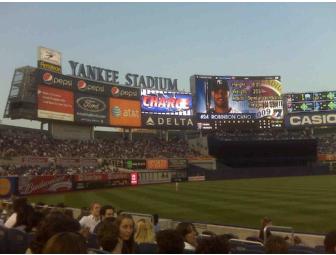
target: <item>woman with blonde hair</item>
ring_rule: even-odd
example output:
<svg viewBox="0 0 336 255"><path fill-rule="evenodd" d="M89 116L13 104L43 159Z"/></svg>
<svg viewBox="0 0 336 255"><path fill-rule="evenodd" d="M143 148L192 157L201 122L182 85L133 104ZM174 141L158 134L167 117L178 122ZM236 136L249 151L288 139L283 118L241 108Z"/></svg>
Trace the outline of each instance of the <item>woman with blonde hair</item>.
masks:
<svg viewBox="0 0 336 255"><path fill-rule="evenodd" d="M156 252L156 248L157 246L155 243L155 236L154 229L153 225L147 220L145 219L141 219L136 222L136 231L134 237L134 239L138 246L138 253L143 254L152 254Z"/></svg>

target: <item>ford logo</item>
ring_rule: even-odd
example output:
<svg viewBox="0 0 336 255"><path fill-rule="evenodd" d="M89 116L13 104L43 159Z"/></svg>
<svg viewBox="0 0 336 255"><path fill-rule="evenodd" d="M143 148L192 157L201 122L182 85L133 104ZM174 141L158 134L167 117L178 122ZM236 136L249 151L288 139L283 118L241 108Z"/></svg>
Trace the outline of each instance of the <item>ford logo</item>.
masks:
<svg viewBox="0 0 336 255"><path fill-rule="evenodd" d="M85 111L96 112L101 112L105 110L106 108L106 103L101 100L95 98L89 97L81 97L76 100L78 107Z"/></svg>

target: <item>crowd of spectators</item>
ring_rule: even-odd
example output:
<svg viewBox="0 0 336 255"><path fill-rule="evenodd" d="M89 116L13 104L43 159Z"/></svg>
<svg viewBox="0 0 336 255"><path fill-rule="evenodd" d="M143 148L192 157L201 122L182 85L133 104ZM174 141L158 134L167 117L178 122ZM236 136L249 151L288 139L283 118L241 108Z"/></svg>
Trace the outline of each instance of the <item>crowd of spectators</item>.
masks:
<svg viewBox="0 0 336 255"><path fill-rule="evenodd" d="M4 158L19 156L33 156L44 157L67 158L117 158L121 159L134 158L158 158L163 157L167 158L196 156L200 155L196 151L192 151L188 146L188 144L184 139L174 138L166 141L157 137L131 139L126 139L121 136L114 139L97 139L84 141L74 140L64 140L54 139L44 132L32 131L25 131L8 129L6 130L0 130L0 156Z"/></svg>
<svg viewBox="0 0 336 255"><path fill-rule="evenodd" d="M332 135L327 136L323 136L318 139L318 153L325 154L334 154L336 151L336 136L332 134Z"/></svg>
<svg viewBox="0 0 336 255"><path fill-rule="evenodd" d="M52 175L73 175L77 174L98 173L114 173L119 172L119 168L115 167L111 165L89 166L73 167L75 166L68 167L57 165L51 164L47 166L42 166L20 165L10 164L8 165L4 165L0 166L0 176L29 176Z"/></svg>
<svg viewBox="0 0 336 255"><path fill-rule="evenodd" d="M78 217L74 217L74 213L63 204L49 207L41 203L30 205L25 197L14 198L12 204L0 204L1 219L0 226L0 251L6 253L68 253L72 254L81 253L96 253L141 254L172 253L179 254L183 253L206 254L240 253L236 241L247 242L249 248L258 247L258 251L251 249L249 253L298 253L293 250L305 253L303 249L297 250L300 245L292 243L284 237L269 232L264 240L254 237L254 242L241 240L237 240L239 237L229 233L219 235L209 231L205 231L199 234L192 222L181 222L174 228L156 230L152 221L147 218L141 218L135 221L132 215L123 213L121 210L117 211L112 205L106 205L102 206L96 202L91 204L89 210L84 209ZM323 251L331 254L336 251L336 231L331 231L325 236ZM270 218L263 218L260 233L266 225L271 226ZM300 246L311 251L315 251L311 248ZM251 240L250 236L247 240Z"/></svg>
<svg viewBox="0 0 336 255"><path fill-rule="evenodd" d="M224 141L241 140L289 140L308 139L312 139L316 138L309 129L303 129L299 131L288 131L287 129L281 130L274 129L264 130L257 130L253 129L249 130L245 130L244 132L241 132L237 129L231 131L216 131L211 135L213 135Z"/></svg>

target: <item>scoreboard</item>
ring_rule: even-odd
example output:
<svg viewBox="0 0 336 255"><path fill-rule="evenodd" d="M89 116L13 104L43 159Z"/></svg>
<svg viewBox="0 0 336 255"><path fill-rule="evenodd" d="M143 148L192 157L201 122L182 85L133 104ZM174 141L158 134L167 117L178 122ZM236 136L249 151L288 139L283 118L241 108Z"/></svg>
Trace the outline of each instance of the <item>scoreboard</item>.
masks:
<svg viewBox="0 0 336 255"><path fill-rule="evenodd" d="M336 111L336 91L323 91L325 92L320 92L298 93L286 94L284 98L285 100L285 108L288 114L289 113L315 112L328 111Z"/></svg>
<svg viewBox="0 0 336 255"><path fill-rule="evenodd" d="M191 77L191 92L193 96L193 107L198 129L226 129L237 128L241 129L262 128L281 128L283 125L283 100L281 95L282 87L280 76L221 76L195 75Z"/></svg>

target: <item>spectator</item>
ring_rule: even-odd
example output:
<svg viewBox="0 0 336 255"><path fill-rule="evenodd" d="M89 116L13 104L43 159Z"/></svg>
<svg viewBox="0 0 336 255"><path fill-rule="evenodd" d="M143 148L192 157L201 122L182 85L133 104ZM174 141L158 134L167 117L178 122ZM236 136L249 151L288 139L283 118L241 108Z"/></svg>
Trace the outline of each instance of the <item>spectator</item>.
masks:
<svg viewBox="0 0 336 255"><path fill-rule="evenodd" d="M219 236L215 235L211 235L213 236L203 238L199 240L198 245L196 249L196 253L201 254L226 254L230 252L229 242L227 237L223 235Z"/></svg>
<svg viewBox="0 0 336 255"><path fill-rule="evenodd" d="M183 237L185 246L185 250L194 251L196 251L195 250L197 246L197 236L198 234L195 227L192 223L184 222L182 222L177 225L176 230L179 234Z"/></svg>
<svg viewBox="0 0 336 255"><path fill-rule="evenodd" d="M82 228L90 229L88 230L92 233L93 233L96 226L101 220L100 219L100 213L101 205L98 203L95 202L91 204L90 209L91 214L88 216L83 216L79 222Z"/></svg>
<svg viewBox="0 0 336 255"><path fill-rule="evenodd" d="M325 236L324 242L325 252L331 254L332 254L336 253L336 232L335 230L330 232Z"/></svg>
<svg viewBox="0 0 336 255"><path fill-rule="evenodd" d="M288 253L288 248L289 248L288 244L285 240L285 239L280 236L272 235L271 235L267 240L265 244L265 249L266 253L271 254L284 254Z"/></svg>
<svg viewBox="0 0 336 255"><path fill-rule="evenodd" d="M102 207L101 206L100 213L100 220L101 220L95 227L93 232L96 233L97 233L97 230L104 220L104 219L109 218L114 218L114 208L110 205L106 205Z"/></svg>
<svg viewBox="0 0 336 255"><path fill-rule="evenodd" d="M159 216L158 214L153 214L154 226L154 230L156 234L159 230L160 231Z"/></svg>
<svg viewBox="0 0 336 255"><path fill-rule="evenodd" d="M134 238L136 243L138 246L138 253L143 254L151 254L155 253L156 249L155 239L155 235L154 231L153 226L148 220L144 219L141 219L137 221L136 225L136 229Z"/></svg>
<svg viewBox="0 0 336 255"><path fill-rule="evenodd" d="M87 249L86 242L83 236L82 237L79 233L69 232L62 232L57 234L56 234L49 239L45 245L43 249L42 253L47 254L83 254L87 253Z"/></svg>
<svg viewBox="0 0 336 255"><path fill-rule="evenodd" d="M75 220L66 215L61 212L52 212L47 215L45 219L43 219L41 223L38 227L35 235L30 245L30 252L34 253L38 253L38 254L42 252L44 246L51 237L56 234L62 232L78 232L80 229L80 224Z"/></svg>
<svg viewBox="0 0 336 255"><path fill-rule="evenodd" d="M97 237L99 245L103 250L112 253L121 253L122 247L122 242L119 242L118 229L116 225L117 224L114 224L115 219L113 218L105 218L101 223L97 229Z"/></svg>
<svg viewBox="0 0 336 255"><path fill-rule="evenodd" d="M156 239L158 247L158 253L161 254L182 254L184 250L184 241L182 236L176 230L170 229L166 229L168 230L163 230L158 232L156 236Z"/></svg>
<svg viewBox="0 0 336 255"><path fill-rule="evenodd" d="M24 197L13 198L13 211L14 211L10 217L9 217L5 223L5 227L10 228L14 227L16 223L18 213L23 214L27 206L27 199L28 198Z"/></svg>
<svg viewBox="0 0 336 255"><path fill-rule="evenodd" d="M118 253L124 253L122 254L129 253L133 253L135 252L134 231L134 221L131 215L125 214L120 214L116 219L114 223L116 225L118 233L119 241L122 244Z"/></svg>
<svg viewBox="0 0 336 255"><path fill-rule="evenodd" d="M265 239L264 238L264 231L265 227L269 227L272 226L272 220L270 218L266 217L264 217L261 221L261 227L259 233L259 237L260 241L264 243ZM266 239L271 236L271 232L268 228L266 234Z"/></svg>

